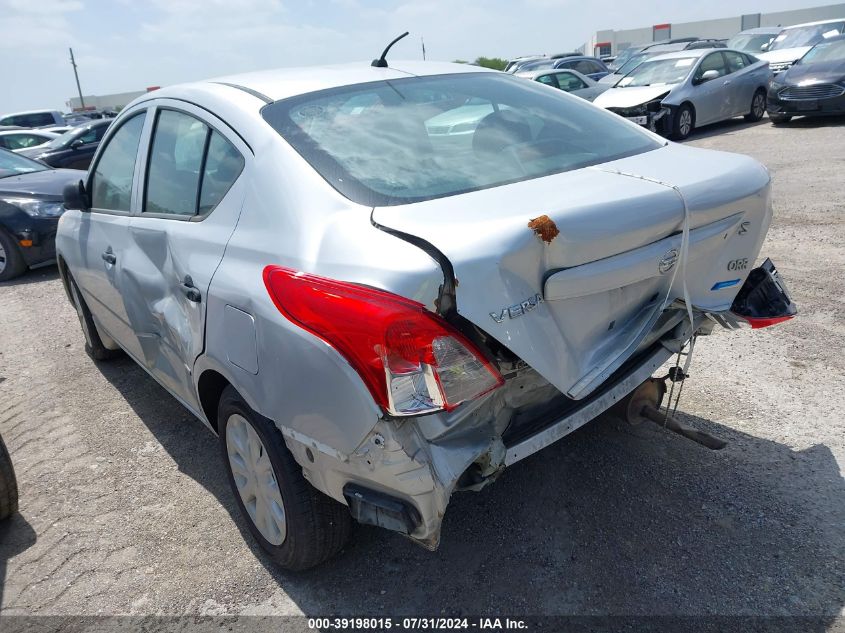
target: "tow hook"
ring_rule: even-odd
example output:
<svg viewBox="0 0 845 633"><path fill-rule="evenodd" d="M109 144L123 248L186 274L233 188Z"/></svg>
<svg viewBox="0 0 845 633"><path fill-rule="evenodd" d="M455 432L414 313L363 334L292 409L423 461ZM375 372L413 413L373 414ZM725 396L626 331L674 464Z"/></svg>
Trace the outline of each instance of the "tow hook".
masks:
<svg viewBox="0 0 845 633"><path fill-rule="evenodd" d="M663 378L649 378L632 392L627 398L620 402L621 414L630 425L638 425L645 421L649 421L700 444L712 450L720 450L726 446L727 442L702 431L683 424L673 417L668 409L661 409L661 404L666 391L666 380L677 382L683 381L686 377L680 368L672 367L675 371Z"/></svg>

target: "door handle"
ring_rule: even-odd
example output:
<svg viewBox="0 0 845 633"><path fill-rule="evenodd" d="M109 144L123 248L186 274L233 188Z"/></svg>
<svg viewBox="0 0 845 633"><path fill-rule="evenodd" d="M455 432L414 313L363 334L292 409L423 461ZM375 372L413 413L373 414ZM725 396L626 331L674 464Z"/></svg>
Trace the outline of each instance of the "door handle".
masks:
<svg viewBox="0 0 845 633"><path fill-rule="evenodd" d="M193 281L190 275L186 275L180 285L183 293L190 302L199 303L201 300L201 292L194 286Z"/></svg>
<svg viewBox="0 0 845 633"><path fill-rule="evenodd" d="M107 252L102 253L101 258L108 264L114 265L116 262L116 255L110 250L105 251Z"/></svg>

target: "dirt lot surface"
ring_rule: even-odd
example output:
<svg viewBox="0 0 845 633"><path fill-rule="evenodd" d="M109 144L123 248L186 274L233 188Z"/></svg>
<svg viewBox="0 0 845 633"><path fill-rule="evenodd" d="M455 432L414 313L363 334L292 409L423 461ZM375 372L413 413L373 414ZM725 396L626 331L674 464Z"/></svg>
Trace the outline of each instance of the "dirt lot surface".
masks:
<svg viewBox="0 0 845 633"><path fill-rule="evenodd" d="M433 554L394 534L370 527L357 527L354 539L338 559L310 573L292 574L273 569L250 540L225 478L215 437L129 359L95 365L86 355L78 322L52 267L0 287L0 429L17 467L21 494L20 513L0 528L0 604L4 614L356 614L361 615L662 614L823 615L813 630L825 630L845 608L845 323L845 121L798 122L777 129L766 120L752 126L740 120L698 132L689 144L750 154L766 164L774 175L775 218L763 251L776 262L803 314L793 322L764 331L723 332L701 340L681 407L684 420L730 441L718 454L656 428L631 428L605 417L506 471L497 483L481 492L456 494L446 515L441 548Z"/></svg>

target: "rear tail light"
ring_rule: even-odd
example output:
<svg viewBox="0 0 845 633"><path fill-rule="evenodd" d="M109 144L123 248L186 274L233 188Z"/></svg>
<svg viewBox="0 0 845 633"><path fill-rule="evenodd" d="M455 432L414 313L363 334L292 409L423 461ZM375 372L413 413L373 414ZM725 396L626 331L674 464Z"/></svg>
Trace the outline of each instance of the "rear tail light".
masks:
<svg viewBox="0 0 845 633"><path fill-rule="evenodd" d="M504 384L502 376L469 340L444 320L429 311L421 304L387 292L295 271L277 266L267 266L263 273L265 285L276 306L286 318L320 338L340 352L361 377L377 403L393 416L406 416L453 409L463 402L477 398Z"/></svg>

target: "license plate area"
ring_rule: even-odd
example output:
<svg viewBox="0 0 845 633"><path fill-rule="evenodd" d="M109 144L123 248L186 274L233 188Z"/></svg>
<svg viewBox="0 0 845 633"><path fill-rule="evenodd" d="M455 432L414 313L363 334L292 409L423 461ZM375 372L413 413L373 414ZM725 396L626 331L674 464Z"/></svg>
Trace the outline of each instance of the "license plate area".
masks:
<svg viewBox="0 0 845 633"><path fill-rule="evenodd" d="M803 100L796 103L798 111L813 111L818 110L819 106L818 104L818 100Z"/></svg>
<svg viewBox="0 0 845 633"><path fill-rule="evenodd" d="M641 125L647 125L648 121L648 116L636 116L634 117L624 117L628 120L636 124Z"/></svg>

